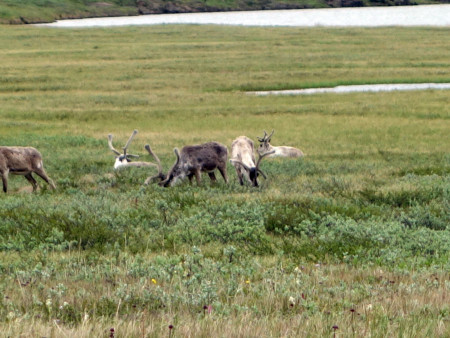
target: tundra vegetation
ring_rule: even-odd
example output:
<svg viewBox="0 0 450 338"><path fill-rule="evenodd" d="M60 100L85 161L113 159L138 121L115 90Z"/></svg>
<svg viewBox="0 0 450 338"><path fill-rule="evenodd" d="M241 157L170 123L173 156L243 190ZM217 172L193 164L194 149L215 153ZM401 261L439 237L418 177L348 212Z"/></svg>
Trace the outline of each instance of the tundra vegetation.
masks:
<svg viewBox="0 0 450 338"><path fill-rule="evenodd" d="M58 188L52 191L44 182L35 194L23 178L10 176L8 194L0 195L0 331L2 336L152 337L211 336L297 336L446 337L450 336L450 216L449 92L436 90L380 93L324 94L307 96L261 97L245 95L244 90L285 89L368 83L450 82L449 28L306 29L199 26L192 25L60 30L25 26L3 26L0 33L0 145L4 146L33 146L41 151L47 172ZM155 162L143 146L148 143L159 158L165 174L174 161L173 147L216 141L229 146L239 134L255 139L265 129L276 129L274 143L298 147L308 155L299 159L265 158L261 164L268 180L260 180L260 188L240 185L231 162L227 164L229 183L190 185L186 182L167 189L156 184L142 185L146 178L157 174L157 168L130 168L114 171L106 135L114 134L114 145L125 145L133 128L140 132L127 150L144 161Z"/></svg>

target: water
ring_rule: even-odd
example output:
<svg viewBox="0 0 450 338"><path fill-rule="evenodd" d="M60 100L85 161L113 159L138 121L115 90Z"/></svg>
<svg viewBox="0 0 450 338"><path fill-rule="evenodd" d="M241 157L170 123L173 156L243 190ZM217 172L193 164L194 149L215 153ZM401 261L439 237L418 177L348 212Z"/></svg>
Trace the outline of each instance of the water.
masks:
<svg viewBox="0 0 450 338"><path fill-rule="evenodd" d="M175 14L146 15L142 16L126 17L93 18L73 20L62 20L46 24L39 24L39 26L75 28L86 27L104 27L134 25L186 24L205 24L228 25L259 26L332 27L372 27L395 26L450 26L450 5L423 5L419 6L377 7L322 9L254 11L201 13Z"/></svg>
<svg viewBox="0 0 450 338"><path fill-rule="evenodd" d="M305 95L327 93L341 93L364 92L379 92L400 91L423 90L430 90L434 89L439 90L450 90L450 83L419 83L417 84L386 84L364 85L357 85L339 86L331 88L313 88L293 90L265 91L259 91L247 92L247 94L257 96L280 95Z"/></svg>

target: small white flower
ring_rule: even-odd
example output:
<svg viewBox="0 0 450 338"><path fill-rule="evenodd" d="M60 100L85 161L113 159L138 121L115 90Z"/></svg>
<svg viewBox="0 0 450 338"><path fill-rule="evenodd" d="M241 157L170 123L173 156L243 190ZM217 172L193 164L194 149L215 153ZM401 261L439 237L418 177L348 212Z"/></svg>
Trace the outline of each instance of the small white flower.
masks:
<svg viewBox="0 0 450 338"><path fill-rule="evenodd" d="M47 307L51 307L52 303L52 301L49 297L46 301L46 305Z"/></svg>
<svg viewBox="0 0 450 338"><path fill-rule="evenodd" d="M60 309L62 309L68 306L70 304L68 302L64 302L63 305L60 306Z"/></svg>
<svg viewBox="0 0 450 338"><path fill-rule="evenodd" d="M373 307L372 304L368 304L368 306L367 304L365 308L366 310L367 311L371 311Z"/></svg>
<svg viewBox="0 0 450 338"><path fill-rule="evenodd" d="M10 321L11 320L15 318L15 313L11 311L11 312L8 313L7 317Z"/></svg>
<svg viewBox="0 0 450 338"><path fill-rule="evenodd" d="M291 296L290 298L289 296L289 303L293 305L295 305L295 298Z"/></svg>

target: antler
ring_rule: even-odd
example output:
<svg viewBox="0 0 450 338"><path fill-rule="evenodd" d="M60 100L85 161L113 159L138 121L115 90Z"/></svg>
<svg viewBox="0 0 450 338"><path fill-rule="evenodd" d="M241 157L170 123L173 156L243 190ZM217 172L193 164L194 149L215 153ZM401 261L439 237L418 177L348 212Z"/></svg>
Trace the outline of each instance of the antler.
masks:
<svg viewBox="0 0 450 338"><path fill-rule="evenodd" d="M138 132L137 130L134 130L132 134L128 140L125 146L124 148L123 146L123 156L127 158L127 159L131 157L138 158L139 158L139 155L129 154L127 154L127 149L133 139ZM122 156L122 153L115 149L112 144L113 136L112 134L108 134L108 145L111 151L113 152L118 156Z"/></svg>
<svg viewBox="0 0 450 338"><path fill-rule="evenodd" d="M271 151L266 153L261 156L258 152L258 159L255 167L258 172L265 178L263 179L267 179L266 175L259 169L259 166L262 159L267 156L275 153L275 150L273 150Z"/></svg>
<svg viewBox="0 0 450 338"><path fill-rule="evenodd" d="M152 163L152 164L158 168L158 174L147 178L144 183L144 185L148 185L153 179L158 178L161 180L159 181L164 181L166 177L167 176L162 173L162 168L160 160L157 155L153 152L149 144L147 144L146 143L145 148L151 156L155 159L157 163L156 164Z"/></svg>
<svg viewBox="0 0 450 338"><path fill-rule="evenodd" d="M261 138L257 137L258 141L261 143L265 142L267 135L266 131L264 129L264 136Z"/></svg>
<svg viewBox="0 0 450 338"><path fill-rule="evenodd" d="M170 176L174 168L178 165L180 160L180 156L178 148L174 148L174 150L173 150L176 156L176 161L166 176L166 178L160 182L159 183L160 186L167 186L168 183L170 179Z"/></svg>
<svg viewBox="0 0 450 338"><path fill-rule="evenodd" d="M236 163L241 165L248 171L250 171L250 168L245 164L241 161L236 159L230 159L230 163L233 163L231 164Z"/></svg>
<svg viewBox="0 0 450 338"><path fill-rule="evenodd" d="M271 133L267 138L267 142L270 142L271 138L272 137L274 133L274 128Z"/></svg>
<svg viewBox="0 0 450 338"><path fill-rule="evenodd" d="M127 150L131 142L135 136L135 135L139 132L135 129L132 134L128 140L126 144L123 148L124 157L125 156L136 157L140 157L137 155L133 155L131 154L127 155Z"/></svg>
<svg viewBox="0 0 450 338"><path fill-rule="evenodd" d="M270 142L271 138L272 137L274 133L274 128L269 136L268 136L266 131L264 129L264 134L263 138L261 138L257 137L259 142L261 143Z"/></svg>
<svg viewBox="0 0 450 338"><path fill-rule="evenodd" d="M112 134L108 134L108 145L111 151L113 151L116 155L120 156L122 154L119 152L113 147L112 142L113 136Z"/></svg>

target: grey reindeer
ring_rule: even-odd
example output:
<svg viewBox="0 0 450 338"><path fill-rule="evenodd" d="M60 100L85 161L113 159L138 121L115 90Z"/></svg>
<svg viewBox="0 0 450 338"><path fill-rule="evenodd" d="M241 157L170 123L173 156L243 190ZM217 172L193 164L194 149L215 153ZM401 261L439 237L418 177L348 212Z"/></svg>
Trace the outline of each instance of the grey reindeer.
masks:
<svg viewBox="0 0 450 338"><path fill-rule="evenodd" d="M176 162L169 171L164 180L159 183L160 185L165 187L172 186L178 181L188 177L191 183L194 175L199 186L201 183L201 172L207 172L212 182L216 182L216 178L214 172L217 168L227 184L228 180L226 169L228 153L227 147L217 142L210 142L199 145L191 145L185 146L181 149L181 153L177 148L173 149L176 156Z"/></svg>

